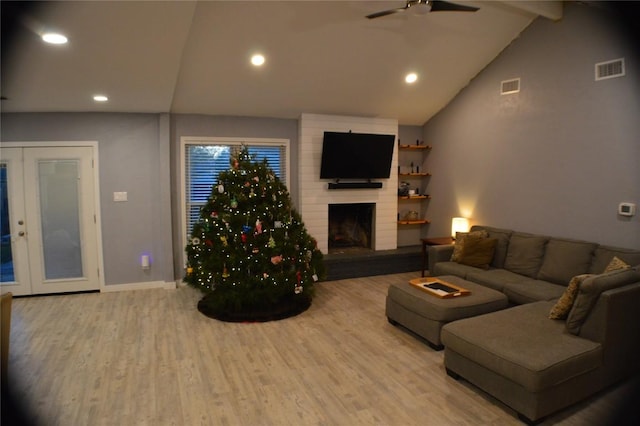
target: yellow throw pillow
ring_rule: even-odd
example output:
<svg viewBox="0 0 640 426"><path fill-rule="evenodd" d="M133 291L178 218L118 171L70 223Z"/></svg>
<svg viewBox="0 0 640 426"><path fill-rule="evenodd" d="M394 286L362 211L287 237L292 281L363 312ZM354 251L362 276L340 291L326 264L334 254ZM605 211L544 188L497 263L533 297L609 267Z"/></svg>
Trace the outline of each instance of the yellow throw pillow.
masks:
<svg viewBox="0 0 640 426"><path fill-rule="evenodd" d="M616 256L613 257L613 258L605 269L604 273L606 273L617 270L622 269L630 268L631 266Z"/></svg>
<svg viewBox="0 0 640 426"><path fill-rule="evenodd" d="M467 233L457 232L453 251L451 261L459 262L464 248L464 244L467 237L488 238L488 232L485 230L481 230L479 231L474 231Z"/></svg>
<svg viewBox="0 0 640 426"><path fill-rule="evenodd" d="M464 246L463 252L459 259L459 263L466 265L484 269L488 269L492 261L498 240L491 238L485 238L467 237Z"/></svg>
<svg viewBox="0 0 640 426"><path fill-rule="evenodd" d="M582 274L573 277L570 281L565 291L551 310L549 314L549 319L566 319L573 305L578 293L581 283L588 278L594 276L594 274Z"/></svg>

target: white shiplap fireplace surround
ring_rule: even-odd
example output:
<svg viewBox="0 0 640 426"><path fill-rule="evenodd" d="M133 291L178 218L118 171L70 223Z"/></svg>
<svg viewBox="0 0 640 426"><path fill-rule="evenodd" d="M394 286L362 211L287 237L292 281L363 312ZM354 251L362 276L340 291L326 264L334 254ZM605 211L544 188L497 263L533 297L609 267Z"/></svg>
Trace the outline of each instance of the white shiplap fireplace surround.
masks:
<svg viewBox="0 0 640 426"><path fill-rule="evenodd" d="M377 182L382 182L382 189L328 189L329 180L320 180L320 173L323 136L325 131L386 134L398 135L398 121L393 119L368 118L311 114L302 114L299 123L298 179L299 185L299 198L298 207L308 232L317 240L319 249L324 253L328 253L328 204L375 203L375 212L372 247L375 251L397 249L397 197L398 177L396 172L398 162L397 149L394 151L389 179L376 179ZM354 163L359 160L354 158Z"/></svg>

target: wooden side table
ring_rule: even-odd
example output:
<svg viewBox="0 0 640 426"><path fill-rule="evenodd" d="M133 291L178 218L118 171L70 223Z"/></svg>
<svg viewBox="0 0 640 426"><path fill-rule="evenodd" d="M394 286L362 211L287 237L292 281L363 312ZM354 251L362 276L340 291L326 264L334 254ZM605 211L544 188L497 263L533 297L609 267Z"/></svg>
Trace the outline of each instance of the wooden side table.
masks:
<svg viewBox="0 0 640 426"><path fill-rule="evenodd" d="M426 276L425 275L425 270L427 259L427 254L426 250L427 246L438 245L447 245L455 243L453 237L436 237L434 238L421 238L422 248L422 277Z"/></svg>

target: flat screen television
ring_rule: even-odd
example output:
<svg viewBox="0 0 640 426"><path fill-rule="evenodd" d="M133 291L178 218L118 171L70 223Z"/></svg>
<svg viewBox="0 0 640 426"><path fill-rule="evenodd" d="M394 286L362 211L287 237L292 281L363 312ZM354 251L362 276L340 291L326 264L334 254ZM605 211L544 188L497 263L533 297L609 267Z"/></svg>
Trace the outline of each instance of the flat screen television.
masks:
<svg viewBox="0 0 640 426"><path fill-rule="evenodd" d="M395 135L336 132L324 131L320 179L369 179L389 178L395 142Z"/></svg>

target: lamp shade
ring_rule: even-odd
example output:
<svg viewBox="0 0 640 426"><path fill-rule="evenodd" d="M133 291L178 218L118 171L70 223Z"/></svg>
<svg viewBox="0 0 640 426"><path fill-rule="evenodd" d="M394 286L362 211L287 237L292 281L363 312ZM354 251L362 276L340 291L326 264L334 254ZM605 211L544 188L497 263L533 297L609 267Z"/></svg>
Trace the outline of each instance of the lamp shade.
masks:
<svg viewBox="0 0 640 426"><path fill-rule="evenodd" d="M455 217L453 218L452 219L452 223L451 230L452 236L455 240L456 234L458 232L468 232L469 230L469 221L467 218L459 217Z"/></svg>

